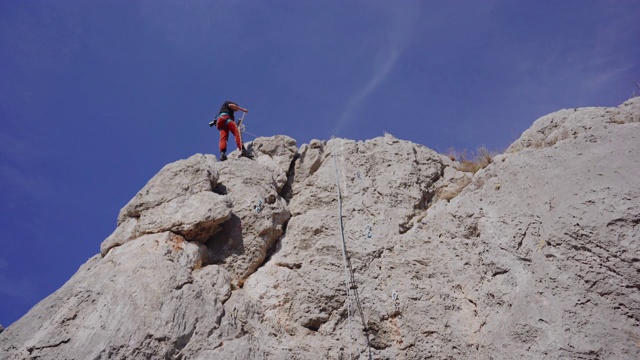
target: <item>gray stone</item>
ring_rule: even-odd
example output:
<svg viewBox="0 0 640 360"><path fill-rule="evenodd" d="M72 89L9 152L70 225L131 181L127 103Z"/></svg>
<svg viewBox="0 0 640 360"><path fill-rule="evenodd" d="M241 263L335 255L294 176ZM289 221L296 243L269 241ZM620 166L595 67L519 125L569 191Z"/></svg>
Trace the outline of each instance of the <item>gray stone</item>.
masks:
<svg viewBox="0 0 640 360"><path fill-rule="evenodd" d="M576 140L580 139L587 142L597 142L600 134L612 129L616 125L632 124L640 122L640 101L638 96L625 102L617 108L598 108L594 107L569 109L559 111L545 116L535 121L533 125L523 133L524 134L508 148L507 152L516 152L526 148L539 148L552 146L559 142L570 139Z"/></svg>
<svg viewBox="0 0 640 360"><path fill-rule="evenodd" d="M41 358L52 359L74 358L78 359L171 358L187 345L190 339L205 335L216 326L216 320L222 317L222 304L230 294L228 276L221 268L214 266L202 267L207 250L201 243L185 241L181 236L168 233L146 235L113 249L103 258L96 256L83 265L73 277L60 289L34 307L31 311L2 334L1 345L12 344L17 350L9 352L2 346L7 359Z"/></svg>
<svg viewBox="0 0 640 360"><path fill-rule="evenodd" d="M87 261L65 285L0 334L0 352L8 359L38 358L115 359L142 358L193 359L275 359L362 358L386 359L463 358L485 359L528 358L640 359L640 266L640 151L640 98L633 98L616 108L565 109L538 119L507 151L477 173L462 172L460 164L425 147L387 135L363 142L341 139L315 140L298 148L289 137L258 138L251 144L256 160L232 156L221 164L204 154L166 166L121 212L119 226L101 246L109 249ZM175 187L196 181L205 185Z"/></svg>
<svg viewBox="0 0 640 360"><path fill-rule="evenodd" d="M219 185L231 205L232 217L222 225L222 231L214 235L207 243L211 253L213 262L222 266L230 272L234 286L241 286L245 279L251 274L264 262L270 249L274 248L277 240L282 236L290 215L286 201L281 195L287 181L287 172L297 152L293 139L283 136L271 138L259 138L254 141L252 147L256 157L254 161L246 158L236 158L231 153L229 161L218 163Z"/></svg>
<svg viewBox="0 0 640 360"><path fill-rule="evenodd" d="M101 254L105 255L110 249L135 239L142 235L170 231L184 236L187 240L204 242L220 230L220 225L231 218L230 205L225 197L213 192L218 183L218 174L214 156L197 154L185 160L181 160L166 166L146 184L144 188L121 210L118 220L118 225L114 232L101 244Z"/></svg>
<svg viewBox="0 0 640 360"><path fill-rule="evenodd" d="M149 181L121 211L118 220L118 225L130 217L136 218L140 216L144 211L168 202L176 198L205 191L211 191L216 186L218 175L215 169L215 165L216 161L214 155L208 155L196 154L189 158L165 166Z"/></svg>
<svg viewBox="0 0 640 360"><path fill-rule="evenodd" d="M297 153L296 141L288 136L278 135L270 138L257 138L248 146L256 156L256 161L262 165L271 169L271 172L276 175L276 188L279 193L287 182L287 176L293 160Z"/></svg>
<svg viewBox="0 0 640 360"><path fill-rule="evenodd" d="M182 235L189 241L205 242L220 229L219 225L231 218L230 205L227 201L226 197L212 192L201 192L188 196L182 196L157 206L142 213L136 224L134 233L136 237L144 234L170 231Z"/></svg>
<svg viewBox="0 0 640 360"><path fill-rule="evenodd" d="M100 251L103 256L111 249L117 246L123 245L125 243L137 237L135 229L138 221L137 218L132 218L126 217L116 228L113 233L106 238L101 244Z"/></svg>

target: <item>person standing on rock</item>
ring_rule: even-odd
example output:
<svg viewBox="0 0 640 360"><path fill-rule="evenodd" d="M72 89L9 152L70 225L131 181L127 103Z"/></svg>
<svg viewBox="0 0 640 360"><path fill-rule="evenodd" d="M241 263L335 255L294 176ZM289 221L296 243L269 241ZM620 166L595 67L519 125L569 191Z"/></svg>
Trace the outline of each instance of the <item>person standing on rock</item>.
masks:
<svg viewBox="0 0 640 360"><path fill-rule="evenodd" d="M237 147L241 150L241 156L252 158L252 155L245 149L237 126L236 126L234 114L235 111L241 111L245 113L249 113L247 109L241 107L234 102L230 101L225 101L222 105L216 119L209 124L211 126L216 125L216 126L220 133L219 149L220 151L220 161L225 161L227 158L226 154L229 132L230 130L235 139Z"/></svg>

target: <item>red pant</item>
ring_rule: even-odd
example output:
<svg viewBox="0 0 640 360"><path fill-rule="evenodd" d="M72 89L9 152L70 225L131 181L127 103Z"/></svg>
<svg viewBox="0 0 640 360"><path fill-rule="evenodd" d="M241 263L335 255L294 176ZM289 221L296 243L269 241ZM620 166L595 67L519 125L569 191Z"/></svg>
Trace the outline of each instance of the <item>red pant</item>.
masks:
<svg viewBox="0 0 640 360"><path fill-rule="evenodd" d="M227 143L230 130L234 136L237 146L240 151L243 147L239 131L234 121L230 119L229 115L222 115L217 119L216 127L220 131L220 135L219 148L221 152L226 152L227 148Z"/></svg>

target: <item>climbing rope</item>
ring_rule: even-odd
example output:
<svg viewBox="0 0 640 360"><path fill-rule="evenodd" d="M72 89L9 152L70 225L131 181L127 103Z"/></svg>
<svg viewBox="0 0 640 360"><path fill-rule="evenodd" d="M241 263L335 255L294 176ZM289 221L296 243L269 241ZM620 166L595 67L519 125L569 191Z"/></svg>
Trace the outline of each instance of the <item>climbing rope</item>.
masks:
<svg viewBox="0 0 640 360"><path fill-rule="evenodd" d="M344 226L342 214L342 199L339 178L339 174L337 160L337 152L335 149L336 138L332 137L333 142L332 147L332 152L336 182L336 187L338 203L338 215L342 247L342 251L345 270L345 284L347 296L347 309L349 333L349 345L350 359L352 359L353 353L352 349L353 339L353 331L351 319L352 307L352 297L355 297L362 322L363 328L366 332L366 324L360 303L357 291L357 286L354 281L353 272L350 261L347 254L346 242L344 232ZM370 360L372 357L370 343L367 334L367 345Z"/></svg>
<svg viewBox="0 0 640 360"><path fill-rule="evenodd" d="M231 325L235 328L237 327L237 318L238 310L237 305L234 305L234 306L231 313L230 320Z"/></svg>
<svg viewBox="0 0 640 360"><path fill-rule="evenodd" d="M246 133L256 138L260 137L260 136L250 132L246 130L246 128L244 124L242 124L238 126L238 128L241 134Z"/></svg>
<svg viewBox="0 0 640 360"><path fill-rule="evenodd" d="M342 243L342 251L345 269L345 282L347 297L347 309L349 333L349 347L350 359L352 359L352 345L353 339L352 335L351 314L351 291L349 281L350 278L349 273L349 266L346 253L346 243L344 233L344 228L342 218L342 204L338 170L336 153L335 148L335 138L333 138L334 142L332 145L332 152L334 165L334 169L336 181L336 187L338 203L338 213L340 232Z"/></svg>
<svg viewBox="0 0 640 360"><path fill-rule="evenodd" d="M245 130L246 133L254 137L254 139L260 137L260 136Z"/></svg>

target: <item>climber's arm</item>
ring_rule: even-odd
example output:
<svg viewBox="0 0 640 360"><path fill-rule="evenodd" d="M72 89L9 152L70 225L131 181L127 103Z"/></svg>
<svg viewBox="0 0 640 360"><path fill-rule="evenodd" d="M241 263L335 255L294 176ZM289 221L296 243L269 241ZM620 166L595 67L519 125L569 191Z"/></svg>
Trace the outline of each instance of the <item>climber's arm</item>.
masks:
<svg viewBox="0 0 640 360"><path fill-rule="evenodd" d="M243 108L237 105L232 103L233 104L229 104L229 106L232 110L237 111L242 111L246 113L248 113L248 109Z"/></svg>

